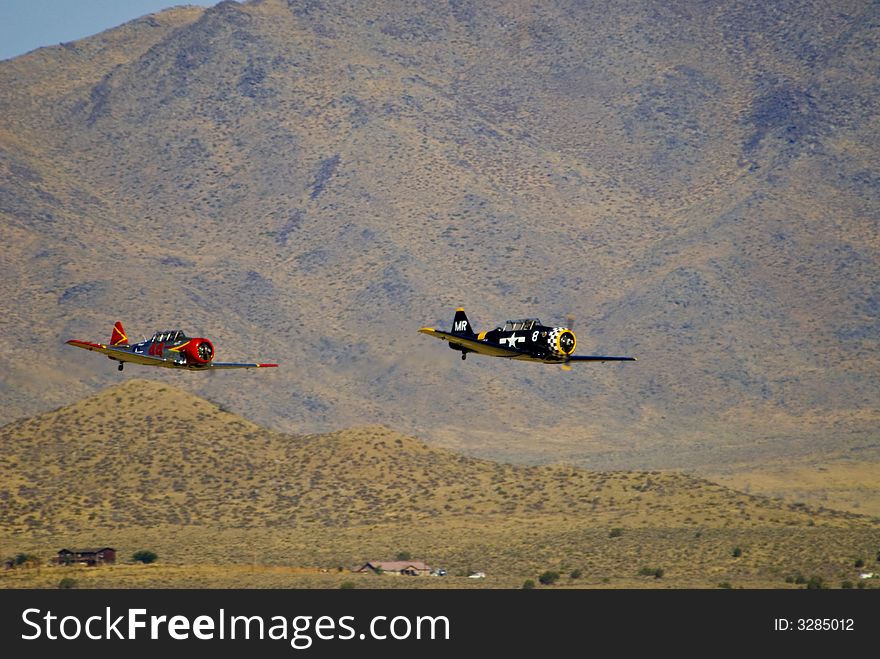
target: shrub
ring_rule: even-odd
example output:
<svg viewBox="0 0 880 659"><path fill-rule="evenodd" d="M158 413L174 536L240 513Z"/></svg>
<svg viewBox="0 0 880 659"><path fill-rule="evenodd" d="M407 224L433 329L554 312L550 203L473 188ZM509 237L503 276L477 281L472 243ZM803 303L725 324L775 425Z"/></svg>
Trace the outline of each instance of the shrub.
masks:
<svg viewBox="0 0 880 659"><path fill-rule="evenodd" d="M535 587L535 583L532 579L527 579L523 584L522 588L525 589L534 589Z"/></svg>
<svg viewBox="0 0 880 659"><path fill-rule="evenodd" d="M339 589L355 589L356 586L354 582L350 581L346 581L342 583L341 583L339 587Z"/></svg>
<svg viewBox="0 0 880 659"><path fill-rule="evenodd" d="M76 584L76 580L70 577L64 577L59 581L58 586L59 589L71 589L75 588Z"/></svg>
<svg viewBox="0 0 880 659"><path fill-rule="evenodd" d="M574 569L570 574L570 578L573 579L579 579L582 575L582 571L579 569Z"/></svg>
<svg viewBox="0 0 880 659"><path fill-rule="evenodd" d="M864 567L865 563L864 559L858 558L860 559L855 560L854 565L855 568L860 568Z"/></svg>
<svg viewBox="0 0 880 659"><path fill-rule="evenodd" d="M654 572L654 577L657 579L662 578L665 573L665 571L661 568L657 568Z"/></svg>
<svg viewBox="0 0 880 659"><path fill-rule="evenodd" d="M401 561L408 561L412 560L411 555L408 551L402 551L397 554L396 559L396 560Z"/></svg>
<svg viewBox="0 0 880 659"><path fill-rule="evenodd" d="M843 581L841 584L841 588L844 589L851 589L855 586L852 582L847 580L848 581Z"/></svg>
<svg viewBox="0 0 880 659"><path fill-rule="evenodd" d="M825 589L826 587L825 583L822 577L816 576L812 576L806 585L806 589L815 590L821 589Z"/></svg>
<svg viewBox="0 0 880 659"><path fill-rule="evenodd" d="M732 589L732 584L731 586L730 582L724 581L725 582L721 582L718 584L718 588L725 589Z"/></svg>
<svg viewBox="0 0 880 659"><path fill-rule="evenodd" d="M646 566L639 570L638 574L642 576L653 576L656 578L661 578L664 574L664 570L661 568L654 568Z"/></svg>
<svg viewBox="0 0 880 659"><path fill-rule="evenodd" d="M617 527L610 530L609 537L613 538L621 536L623 532L622 528Z"/></svg>
<svg viewBox="0 0 880 659"><path fill-rule="evenodd" d="M15 566L23 566L28 567L35 566L39 563L39 559L35 554L20 553L15 556L13 562Z"/></svg>
<svg viewBox="0 0 880 659"><path fill-rule="evenodd" d="M740 547L735 547L732 552L732 556L736 558L740 557L742 555L742 551Z"/></svg>
<svg viewBox="0 0 880 659"><path fill-rule="evenodd" d="M539 582L543 585L551 585L556 582L559 578L559 573L555 571L548 570L541 574L538 578Z"/></svg>
<svg viewBox="0 0 880 659"><path fill-rule="evenodd" d="M145 564L149 564L154 562L158 559L158 555L154 552L149 550L140 550L135 552L132 557L135 562L140 562Z"/></svg>

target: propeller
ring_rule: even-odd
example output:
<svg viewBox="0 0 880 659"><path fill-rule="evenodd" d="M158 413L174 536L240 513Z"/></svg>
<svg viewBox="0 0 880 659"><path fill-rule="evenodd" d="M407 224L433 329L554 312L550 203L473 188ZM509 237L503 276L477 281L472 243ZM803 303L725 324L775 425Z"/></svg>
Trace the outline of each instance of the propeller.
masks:
<svg viewBox="0 0 880 659"><path fill-rule="evenodd" d="M210 360L213 354L213 351L210 344L203 342L197 347L198 353L200 358L206 362Z"/></svg>
<svg viewBox="0 0 880 659"><path fill-rule="evenodd" d="M570 312L566 317L566 327L571 330L574 328L575 316ZM565 362L565 363L560 364L560 368L565 372L573 370L569 363Z"/></svg>

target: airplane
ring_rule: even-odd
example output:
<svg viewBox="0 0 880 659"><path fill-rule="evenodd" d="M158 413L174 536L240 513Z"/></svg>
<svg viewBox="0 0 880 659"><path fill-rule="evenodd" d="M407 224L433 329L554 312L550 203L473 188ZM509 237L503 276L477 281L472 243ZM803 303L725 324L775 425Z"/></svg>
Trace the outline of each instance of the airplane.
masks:
<svg viewBox="0 0 880 659"><path fill-rule="evenodd" d="M122 371L125 361L145 365L200 371L215 369L278 367L273 363L233 363L213 362L214 350L212 342L206 338L189 338L181 330L157 331L150 339L134 344L130 344L121 323L117 321L114 326L109 345L73 339L66 341L68 345L105 354L112 360L119 362L117 370Z"/></svg>
<svg viewBox="0 0 880 659"><path fill-rule="evenodd" d="M577 344L575 335L570 327L552 327L543 325L538 318L509 320L501 327L478 333L474 332L463 308L458 308L455 313L451 333L427 327L420 328L419 332L447 341L450 349L459 350L463 361L470 352L496 357L561 365L568 371L570 362L638 361L633 357L588 355L580 356L573 354Z"/></svg>

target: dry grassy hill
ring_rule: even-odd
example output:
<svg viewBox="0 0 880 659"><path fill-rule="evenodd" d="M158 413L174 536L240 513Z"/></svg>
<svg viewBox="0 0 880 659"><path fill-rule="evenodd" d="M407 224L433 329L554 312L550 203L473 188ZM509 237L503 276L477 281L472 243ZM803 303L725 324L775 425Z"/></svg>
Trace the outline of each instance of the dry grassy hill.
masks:
<svg viewBox="0 0 880 659"><path fill-rule="evenodd" d="M765 464L760 467L739 468L734 467L706 475L712 480L741 491L848 511L880 519L880 465L877 461L849 458L822 462L808 461Z"/></svg>
<svg viewBox="0 0 880 659"><path fill-rule="evenodd" d="M751 495L677 472L594 472L563 465L521 466L465 457L376 425L321 435L293 436L268 431L182 390L145 380L131 380L82 401L0 429L3 454L0 458L0 556L35 552L44 562L63 547L114 546L125 564L135 550L149 548L161 555L160 565L142 569L134 565L77 573L83 585L114 587L126 585L258 586L299 585L322 587L338 585L363 561L392 558L402 550L448 568L453 576L478 568L490 574L483 586L516 587L546 569L581 570L584 576L566 583L579 586L713 586L721 582L784 588L787 575L821 576L834 586L852 576L855 559L873 559L880 550L880 526L872 518ZM3 572L0 587L53 586L63 575L60 568ZM638 576L639 569L662 567L664 579ZM423 581L424 585L474 585L471 580ZM360 580L360 584L391 588L401 582Z"/></svg>
<svg viewBox="0 0 880 659"><path fill-rule="evenodd" d="M365 423L387 426L472 455L535 462L569 461L612 469L709 467L846 454L878 458L878 359L878 80L874 29L880 6L862 2L611 3L603 2L294 2L263 0L163 11L93 37L0 62L0 243L16 246L0 260L0 415L3 423L51 409L120 381L111 363L63 346L66 338L102 339L120 318L132 337L173 326L214 339L219 358L278 361L278 372L206 378L196 374L142 372L142 376L203 395L280 432L323 432ZM465 362L415 330L426 324L447 325L460 304L480 330L512 317L537 315L549 323L576 314L579 351L638 355L639 363L560 369L477 358Z"/></svg>

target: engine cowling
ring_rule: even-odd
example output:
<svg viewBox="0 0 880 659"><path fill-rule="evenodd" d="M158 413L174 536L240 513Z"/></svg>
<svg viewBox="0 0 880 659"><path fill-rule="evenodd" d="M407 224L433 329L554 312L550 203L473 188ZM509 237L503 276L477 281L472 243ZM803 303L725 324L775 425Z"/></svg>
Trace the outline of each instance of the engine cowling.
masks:
<svg viewBox="0 0 880 659"><path fill-rule="evenodd" d="M548 345L550 353L558 357L568 357L573 353L576 347L576 337L574 333L571 329L564 327L557 327L552 329L548 335Z"/></svg>
<svg viewBox="0 0 880 659"><path fill-rule="evenodd" d="M188 363L202 364L206 364L210 363L214 356L214 350L213 345L210 340L203 338L192 338L184 349Z"/></svg>

